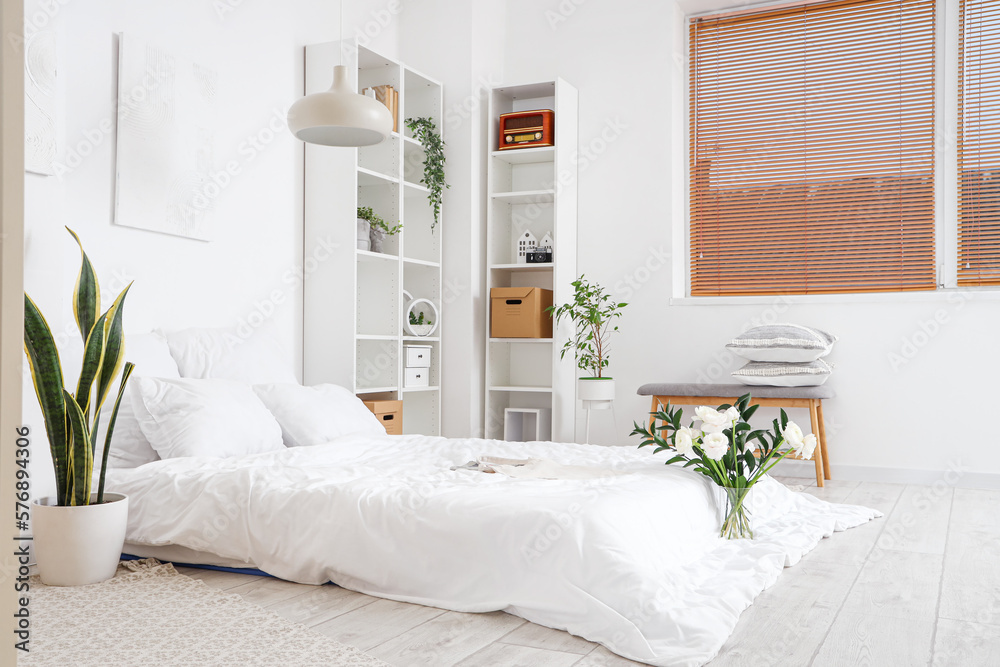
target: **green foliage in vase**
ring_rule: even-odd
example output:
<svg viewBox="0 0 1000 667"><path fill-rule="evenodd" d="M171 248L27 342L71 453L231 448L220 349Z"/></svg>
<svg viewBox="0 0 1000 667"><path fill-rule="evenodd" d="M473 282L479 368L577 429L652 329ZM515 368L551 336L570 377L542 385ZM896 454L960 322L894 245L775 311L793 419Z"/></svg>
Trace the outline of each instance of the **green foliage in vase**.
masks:
<svg viewBox="0 0 1000 667"><path fill-rule="evenodd" d="M557 322L569 317L576 329L574 336L565 343L560 354L561 359L570 351L575 352L578 368L588 374L590 378L602 378L604 369L609 366L610 338L611 334L620 330L614 321L622 317L622 311L628 304L615 301L600 284L587 281L584 274L572 284L575 290L572 302L546 309Z"/></svg>
<svg viewBox="0 0 1000 667"><path fill-rule="evenodd" d="M84 344L80 376L74 392L65 389L60 358L51 329L34 301L25 292L24 343L36 395L39 402L50 447L56 480L57 505L90 505L95 451L102 406L111 394L113 380L121 371L121 379L107 429L103 450L96 503L103 503L107 461L121 398L134 365L124 361L123 304L132 283L125 288L105 312L100 312L100 291L96 273L76 233L66 227L81 248L82 264L72 298L74 316Z"/></svg>
<svg viewBox="0 0 1000 667"><path fill-rule="evenodd" d="M419 311L419 315L410 310L408 317L410 325L416 326L421 325L433 325L433 321L428 318L425 322L425 315L423 311Z"/></svg>
<svg viewBox="0 0 1000 667"><path fill-rule="evenodd" d="M380 229L390 236L399 232L402 228L401 224L390 227L381 217L374 213L373 209L369 207L357 207L357 218L363 219L369 222L372 228Z"/></svg>
<svg viewBox="0 0 1000 667"><path fill-rule="evenodd" d="M440 208L442 201L443 189L451 187L445 182L445 166L444 143L432 119L423 117L405 119L405 123L413 134L415 139L423 146L425 158L423 163L424 171L421 181L429 190L428 199L433 209L434 222L432 224L432 231L439 222Z"/></svg>

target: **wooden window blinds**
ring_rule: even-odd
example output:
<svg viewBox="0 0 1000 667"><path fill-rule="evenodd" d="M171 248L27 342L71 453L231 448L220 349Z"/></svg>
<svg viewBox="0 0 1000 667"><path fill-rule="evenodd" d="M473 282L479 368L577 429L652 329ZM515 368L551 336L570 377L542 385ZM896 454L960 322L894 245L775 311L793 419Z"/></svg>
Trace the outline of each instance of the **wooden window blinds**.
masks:
<svg viewBox="0 0 1000 667"><path fill-rule="evenodd" d="M693 19L690 26L690 269L692 295L808 294L935 289L936 282L934 232L935 0L841 0L738 15Z"/></svg>
<svg viewBox="0 0 1000 667"><path fill-rule="evenodd" d="M995 0L962 0L960 7L958 127L958 286L1000 285L1000 3Z"/></svg>

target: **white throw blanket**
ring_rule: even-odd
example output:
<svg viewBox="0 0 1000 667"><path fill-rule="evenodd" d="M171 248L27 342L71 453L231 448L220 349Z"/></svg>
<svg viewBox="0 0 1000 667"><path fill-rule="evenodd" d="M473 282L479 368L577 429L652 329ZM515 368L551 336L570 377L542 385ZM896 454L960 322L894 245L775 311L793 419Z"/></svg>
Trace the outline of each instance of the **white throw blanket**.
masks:
<svg viewBox="0 0 1000 667"><path fill-rule="evenodd" d="M752 599L825 537L880 515L863 507L829 504L765 478L751 494L757 540L727 542L718 538L717 488L699 474L663 464L664 457L644 449L549 443L522 443L409 436L379 438L344 437L330 444L227 460L195 458L166 460L109 473L108 489L130 495L128 542L150 545L175 544L245 562L287 580L316 584L329 581L366 594L467 612L501 610L593 640L628 658L656 665L691 666L704 664L715 655ZM542 458L564 466L583 466L621 473L592 479L521 479L450 468L489 455L517 458Z"/></svg>

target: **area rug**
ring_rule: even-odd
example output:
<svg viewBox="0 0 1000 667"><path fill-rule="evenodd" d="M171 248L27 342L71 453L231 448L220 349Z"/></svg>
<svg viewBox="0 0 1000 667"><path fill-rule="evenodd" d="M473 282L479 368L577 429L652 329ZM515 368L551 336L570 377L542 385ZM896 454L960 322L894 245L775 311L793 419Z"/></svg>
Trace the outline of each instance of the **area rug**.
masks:
<svg viewBox="0 0 1000 667"><path fill-rule="evenodd" d="M19 652L18 667L73 667L259 666L286 665L389 667L385 663L358 650L286 620L237 596L213 589L202 582L179 574L171 564L162 564L153 559L123 562L114 578L103 583L77 587L48 587L33 576L30 589L31 630L30 653Z"/></svg>

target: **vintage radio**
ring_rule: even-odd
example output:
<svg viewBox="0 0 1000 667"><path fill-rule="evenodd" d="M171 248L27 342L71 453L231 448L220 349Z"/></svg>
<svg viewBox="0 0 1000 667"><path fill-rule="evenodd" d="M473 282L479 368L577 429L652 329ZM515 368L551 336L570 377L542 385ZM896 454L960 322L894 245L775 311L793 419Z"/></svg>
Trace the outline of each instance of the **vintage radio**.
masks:
<svg viewBox="0 0 1000 667"><path fill-rule="evenodd" d="M509 113L500 115L499 120L499 150L554 145L554 112L550 110L534 110Z"/></svg>

